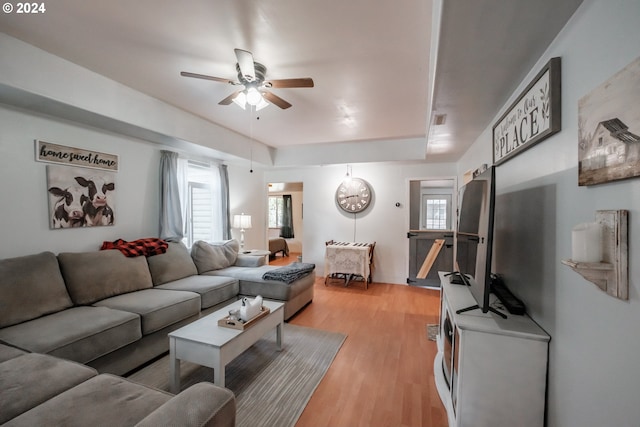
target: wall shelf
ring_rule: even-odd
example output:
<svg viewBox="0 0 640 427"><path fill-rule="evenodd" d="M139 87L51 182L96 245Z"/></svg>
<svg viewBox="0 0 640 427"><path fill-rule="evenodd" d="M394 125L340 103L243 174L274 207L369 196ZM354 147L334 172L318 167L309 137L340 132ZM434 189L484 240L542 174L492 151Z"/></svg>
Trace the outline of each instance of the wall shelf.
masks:
<svg viewBox="0 0 640 427"><path fill-rule="evenodd" d="M579 262L571 260L562 260L561 263L568 266L611 296L624 300L628 300L628 210L601 210L596 212L596 221L603 226L603 248L602 262Z"/></svg>

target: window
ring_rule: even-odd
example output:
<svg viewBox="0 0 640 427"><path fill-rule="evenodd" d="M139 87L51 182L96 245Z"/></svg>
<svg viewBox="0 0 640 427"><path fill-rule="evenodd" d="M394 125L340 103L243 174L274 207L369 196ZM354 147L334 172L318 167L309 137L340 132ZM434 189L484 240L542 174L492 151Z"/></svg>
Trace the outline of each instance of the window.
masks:
<svg viewBox="0 0 640 427"><path fill-rule="evenodd" d="M185 229L183 242L189 247L198 240L211 241L219 241L223 239L222 202L222 195L220 179L220 172L217 164L185 159L179 159L179 179L181 202Z"/></svg>
<svg viewBox="0 0 640 427"><path fill-rule="evenodd" d="M282 196L269 196L268 201L269 224L269 228L278 228L282 227L282 215L284 207L283 198Z"/></svg>
<svg viewBox="0 0 640 427"><path fill-rule="evenodd" d="M450 213L451 197L448 195L431 195L425 194L423 197L424 215L422 224L424 229L443 230L451 229L450 222Z"/></svg>

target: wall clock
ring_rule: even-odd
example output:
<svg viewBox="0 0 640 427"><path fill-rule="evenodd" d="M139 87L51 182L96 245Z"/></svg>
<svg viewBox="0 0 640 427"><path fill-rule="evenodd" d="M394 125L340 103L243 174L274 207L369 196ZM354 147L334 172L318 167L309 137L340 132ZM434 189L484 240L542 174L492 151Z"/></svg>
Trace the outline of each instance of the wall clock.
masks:
<svg viewBox="0 0 640 427"><path fill-rule="evenodd" d="M372 193L370 185L362 179L358 178L352 178L341 183L338 187L335 196L336 203L343 211L351 213L358 213L363 211L368 208L372 200Z"/></svg>

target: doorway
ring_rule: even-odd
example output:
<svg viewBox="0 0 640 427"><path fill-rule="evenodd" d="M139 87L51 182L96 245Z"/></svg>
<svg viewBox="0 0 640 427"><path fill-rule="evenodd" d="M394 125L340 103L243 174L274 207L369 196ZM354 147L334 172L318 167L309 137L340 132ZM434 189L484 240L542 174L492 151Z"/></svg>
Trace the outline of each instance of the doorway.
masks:
<svg viewBox="0 0 640 427"><path fill-rule="evenodd" d="M432 179L418 179L409 181L409 229L407 233L409 244L409 259L407 283L413 286L436 288L441 287L437 271L453 271L453 245L457 203L456 178L434 178ZM437 239L443 239L444 243L426 277L421 279L417 278L418 273L431 249Z"/></svg>
<svg viewBox="0 0 640 427"><path fill-rule="evenodd" d="M269 242L269 248L271 252L270 261L274 263L283 263L285 257L294 262L302 258L303 226L303 182L274 182L268 184L267 233L267 238Z"/></svg>

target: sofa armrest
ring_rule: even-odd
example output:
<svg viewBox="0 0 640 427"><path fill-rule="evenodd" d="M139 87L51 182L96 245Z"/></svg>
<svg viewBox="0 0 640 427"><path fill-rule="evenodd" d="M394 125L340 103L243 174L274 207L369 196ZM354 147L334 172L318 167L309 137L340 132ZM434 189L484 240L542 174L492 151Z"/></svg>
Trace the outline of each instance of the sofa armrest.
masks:
<svg viewBox="0 0 640 427"><path fill-rule="evenodd" d="M182 426L189 427L234 427L236 419L236 405L234 393L225 388L219 387L207 382L201 382L190 387L170 399L138 423L136 427Z"/></svg>
<svg viewBox="0 0 640 427"><path fill-rule="evenodd" d="M238 254L236 261L234 265L240 267L259 267L266 264L266 256L255 256L242 254Z"/></svg>

